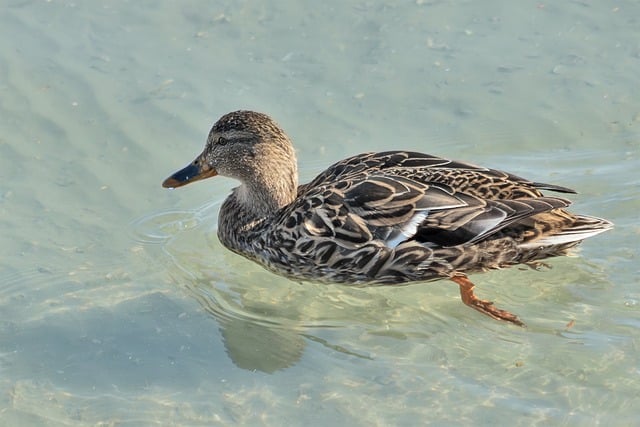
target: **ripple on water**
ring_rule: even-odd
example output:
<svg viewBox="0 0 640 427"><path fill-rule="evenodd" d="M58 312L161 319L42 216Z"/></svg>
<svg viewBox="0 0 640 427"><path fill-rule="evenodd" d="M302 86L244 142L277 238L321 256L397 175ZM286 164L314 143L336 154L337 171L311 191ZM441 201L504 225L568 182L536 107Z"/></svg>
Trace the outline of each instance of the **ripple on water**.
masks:
<svg viewBox="0 0 640 427"><path fill-rule="evenodd" d="M177 210L168 212L156 213L140 218L132 223L132 236L135 241L146 244L160 244L172 238L177 232L198 226L200 222L194 211L181 211Z"/></svg>
<svg viewBox="0 0 640 427"><path fill-rule="evenodd" d="M131 235L134 240L140 243L149 244L161 244L171 239L176 236L181 232L196 228L213 215L213 211L217 211L219 202L213 202L204 205L200 208L195 210L172 210L157 212L141 217L133 221L131 225Z"/></svg>

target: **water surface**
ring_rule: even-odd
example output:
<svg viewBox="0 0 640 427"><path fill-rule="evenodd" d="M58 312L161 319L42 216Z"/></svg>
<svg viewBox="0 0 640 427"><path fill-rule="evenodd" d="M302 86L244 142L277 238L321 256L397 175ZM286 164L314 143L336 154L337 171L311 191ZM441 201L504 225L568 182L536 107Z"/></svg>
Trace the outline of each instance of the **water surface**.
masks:
<svg viewBox="0 0 640 427"><path fill-rule="evenodd" d="M640 390L639 194L640 100L640 6L635 2L447 2L320 2L310 6L293 2L74 2L8 1L0 12L0 352L0 424L7 425L436 425L502 424L525 425L638 425ZM532 179L578 189L573 210L613 220L617 228L585 243L577 257L551 260L552 270L511 269L473 276L478 294L519 315L529 326L525 329L497 322L462 305L456 285L446 281L404 287L365 289L297 283L273 275L222 248L215 235L218 208L234 183L222 177L172 192L160 188L161 180L199 154L210 126L221 114L240 108L263 111L276 118L295 140L303 182L342 157L363 151L406 148L504 169Z"/></svg>

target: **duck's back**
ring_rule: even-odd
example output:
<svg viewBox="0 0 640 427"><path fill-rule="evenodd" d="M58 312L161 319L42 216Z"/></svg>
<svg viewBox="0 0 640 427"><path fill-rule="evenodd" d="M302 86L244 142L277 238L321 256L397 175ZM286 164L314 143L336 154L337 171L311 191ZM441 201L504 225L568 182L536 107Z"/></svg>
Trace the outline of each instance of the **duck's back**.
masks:
<svg viewBox="0 0 640 427"><path fill-rule="evenodd" d="M540 190L547 190L562 193L576 193L576 191L565 187L531 181L503 171L477 166L469 163L450 160L422 153L406 151L388 151L375 153L364 153L347 158L332 165L307 184L299 187L299 195L315 187L330 185L379 172L387 175L404 177L423 184L438 183L445 184L458 191L482 198L489 199L513 199L525 197L542 197Z"/></svg>

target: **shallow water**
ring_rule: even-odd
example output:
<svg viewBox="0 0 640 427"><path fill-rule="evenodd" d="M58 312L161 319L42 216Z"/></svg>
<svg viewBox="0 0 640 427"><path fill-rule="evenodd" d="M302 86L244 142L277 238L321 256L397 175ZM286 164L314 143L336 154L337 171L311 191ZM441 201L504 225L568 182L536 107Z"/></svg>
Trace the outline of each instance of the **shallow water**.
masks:
<svg viewBox="0 0 640 427"><path fill-rule="evenodd" d="M328 1L306 6L293 2L81 2L17 0L6 2L0 12L0 405L1 425L419 425L511 424L516 425L630 425L640 423L640 341L639 240L640 54L637 2L472 2L420 1L401 3ZM222 177L170 192L159 187L164 178L199 154L212 121L239 107L266 112L275 117L295 140L303 182L339 158L362 151L398 148L418 150L507 170L532 179L577 188L573 210L613 220L617 228L585 242L577 257L551 260L551 271L512 269L473 276L478 294L519 315L529 326L525 329L497 322L460 304L456 285L447 281L405 287L364 289L296 283L273 275L222 248L215 235L218 206L235 183Z"/></svg>

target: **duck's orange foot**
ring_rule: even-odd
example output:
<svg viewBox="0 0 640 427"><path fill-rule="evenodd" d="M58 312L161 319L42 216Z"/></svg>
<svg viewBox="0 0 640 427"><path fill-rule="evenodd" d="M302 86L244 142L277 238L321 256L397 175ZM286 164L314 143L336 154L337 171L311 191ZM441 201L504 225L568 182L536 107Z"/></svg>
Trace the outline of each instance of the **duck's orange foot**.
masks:
<svg viewBox="0 0 640 427"><path fill-rule="evenodd" d="M450 279L459 285L461 298L464 303L469 306L495 319L511 322L519 326L525 326L525 324L515 315L507 311L499 309L491 302L477 298L473 292L475 286L465 275L461 275L457 276L452 276Z"/></svg>

